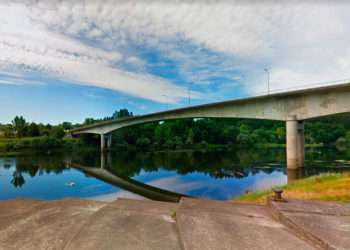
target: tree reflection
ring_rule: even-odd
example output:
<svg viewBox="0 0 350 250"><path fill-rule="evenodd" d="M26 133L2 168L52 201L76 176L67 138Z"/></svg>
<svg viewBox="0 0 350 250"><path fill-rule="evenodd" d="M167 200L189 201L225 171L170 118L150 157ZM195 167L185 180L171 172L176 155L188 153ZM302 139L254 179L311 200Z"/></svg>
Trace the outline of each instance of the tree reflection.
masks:
<svg viewBox="0 0 350 250"><path fill-rule="evenodd" d="M131 178L143 172L154 172L162 170L172 171L180 175L186 175L192 173L201 173L217 179L230 178L240 179L251 175L255 175L261 173L270 174L274 172L287 172L285 168L285 149L256 149L252 150L242 149L238 149L230 151L179 151L151 152L129 151L113 151L105 156L105 164L109 171L119 176ZM60 174L70 168L68 162L73 162L92 167L100 167L101 161L101 153L97 150L86 150L79 152L57 152L49 154L38 153L32 152L28 154L16 157L15 159L5 159L1 167L5 169L10 169L14 168L13 175L11 182L15 188L21 188L25 183L25 178L34 178L38 176L51 173ZM339 159L349 159L350 150L339 152L319 148L307 150L307 162L308 166L303 169L302 173L292 174L290 179L295 179L304 176L308 176L329 171L329 167L336 167L336 171L343 171L342 166L334 166L334 161L330 163L329 159L336 156Z"/></svg>
<svg viewBox="0 0 350 250"><path fill-rule="evenodd" d="M11 182L15 188L17 188L22 187L22 186L25 182L25 180L23 176L22 175L21 171L20 171L16 169L13 174L13 178L12 178Z"/></svg>

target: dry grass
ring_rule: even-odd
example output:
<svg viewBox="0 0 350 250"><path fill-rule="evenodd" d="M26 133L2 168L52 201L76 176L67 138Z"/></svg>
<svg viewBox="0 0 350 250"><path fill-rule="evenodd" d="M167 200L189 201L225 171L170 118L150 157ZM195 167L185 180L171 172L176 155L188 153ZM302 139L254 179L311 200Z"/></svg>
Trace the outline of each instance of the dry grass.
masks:
<svg viewBox="0 0 350 250"><path fill-rule="evenodd" d="M284 190L283 197L290 199L314 200L331 201L350 202L350 172L339 174L324 174L307 178L297 181L291 183L281 187ZM265 203L268 196L270 196L273 194L272 189L262 192L258 192L242 195L234 198L235 201L245 202L252 203Z"/></svg>

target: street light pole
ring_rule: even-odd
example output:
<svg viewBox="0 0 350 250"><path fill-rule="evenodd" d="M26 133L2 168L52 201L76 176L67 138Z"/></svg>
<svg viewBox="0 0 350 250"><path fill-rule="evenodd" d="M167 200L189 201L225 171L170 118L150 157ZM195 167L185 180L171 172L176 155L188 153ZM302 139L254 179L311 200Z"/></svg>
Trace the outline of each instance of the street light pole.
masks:
<svg viewBox="0 0 350 250"><path fill-rule="evenodd" d="M191 95L190 97L191 93L191 83L189 83L188 90L188 102L189 106L191 102Z"/></svg>
<svg viewBox="0 0 350 250"><path fill-rule="evenodd" d="M269 96L270 93L270 73L268 69L266 67L264 70L267 74L267 92Z"/></svg>
<svg viewBox="0 0 350 250"><path fill-rule="evenodd" d="M169 109L168 104L168 96L164 94L161 96L164 96L166 99L166 103L167 111Z"/></svg>

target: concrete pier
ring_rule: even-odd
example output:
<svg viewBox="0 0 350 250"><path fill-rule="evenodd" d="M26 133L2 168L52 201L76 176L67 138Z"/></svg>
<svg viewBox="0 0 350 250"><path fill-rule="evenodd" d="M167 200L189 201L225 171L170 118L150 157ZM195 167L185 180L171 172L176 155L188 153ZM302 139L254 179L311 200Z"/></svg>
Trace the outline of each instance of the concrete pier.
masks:
<svg viewBox="0 0 350 250"><path fill-rule="evenodd" d="M303 167L304 167L304 161L305 155L304 150L305 152L304 145L304 122L302 121L298 121L296 117L297 116L290 116L288 120L286 122L286 142L287 164L287 168L290 169L297 169Z"/></svg>
<svg viewBox="0 0 350 250"><path fill-rule="evenodd" d="M100 134L101 142L101 151L102 153L105 149L106 144L105 141L105 135L104 134Z"/></svg>
<svg viewBox="0 0 350 250"><path fill-rule="evenodd" d="M101 152L105 151L106 150L110 149L110 148L112 144L112 135L110 134L100 134L101 138Z"/></svg>
<svg viewBox="0 0 350 250"><path fill-rule="evenodd" d="M107 148L110 149L112 145L112 134L109 134L105 137L107 137Z"/></svg>
<svg viewBox="0 0 350 250"><path fill-rule="evenodd" d="M287 169L287 182L288 184L300 179L304 177L303 169L299 168L297 169Z"/></svg>

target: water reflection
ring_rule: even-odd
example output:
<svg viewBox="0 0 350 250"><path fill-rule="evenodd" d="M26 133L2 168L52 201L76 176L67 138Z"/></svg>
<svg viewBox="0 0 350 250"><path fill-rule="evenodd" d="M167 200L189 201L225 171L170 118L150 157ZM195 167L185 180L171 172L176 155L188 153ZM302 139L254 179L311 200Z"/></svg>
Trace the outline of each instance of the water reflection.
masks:
<svg viewBox="0 0 350 250"><path fill-rule="evenodd" d="M86 197L114 194L114 197L134 193L150 199L173 201L178 200L181 195L215 199L229 199L234 196L248 191L260 191L272 186L284 184L304 177L324 172L339 172L348 170L350 162L350 153L346 151L339 152L327 149L312 149L307 151L307 160L305 169L290 171L285 169L285 154L283 149L267 150L243 150L212 152L162 152L156 153L146 152L113 152L101 155L98 151L70 152L57 152L50 154L45 154L32 152L12 158L0 158L0 199L7 199L19 197L27 197L43 199L58 199L66 197Z"/></svg>
<svg viewBox="0 0 350 250"><path fill-rule="evenodd" d="M108 170L107 166L105 164L105 158L103 153L101 156L101 167L99 168L84 166L75 163L71 163L72 167L84 172L86 175L92 176L112 185L142 196L149 199L161 201L174 202L179 202L180 198L187 195L172 192L148 185L131 179L132 178L122 177L117 175Z"/></svg>

